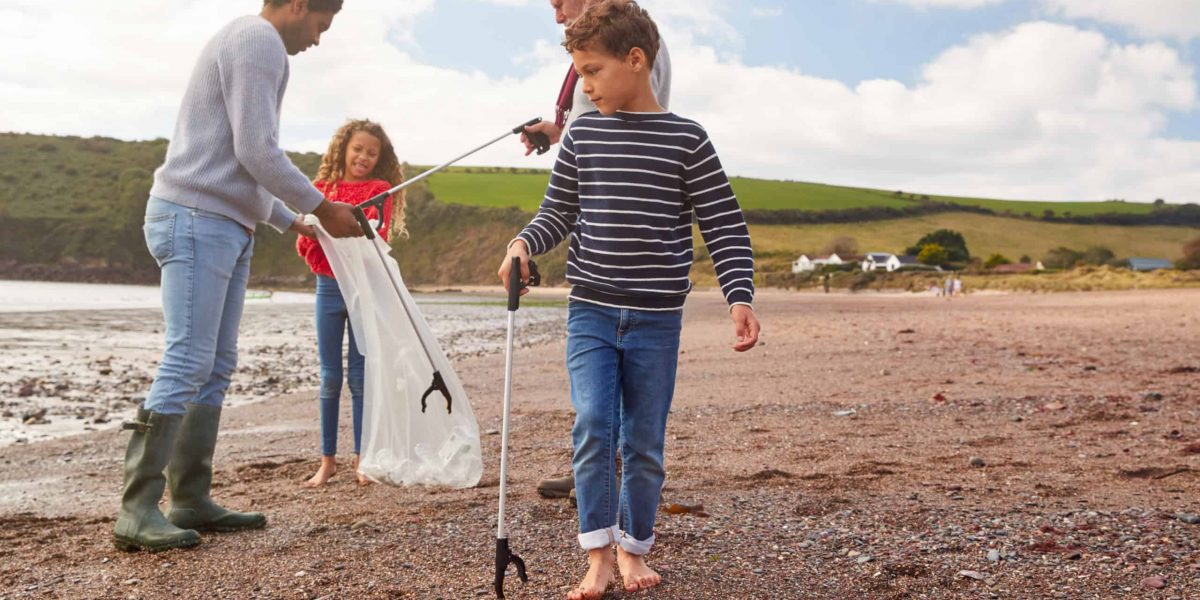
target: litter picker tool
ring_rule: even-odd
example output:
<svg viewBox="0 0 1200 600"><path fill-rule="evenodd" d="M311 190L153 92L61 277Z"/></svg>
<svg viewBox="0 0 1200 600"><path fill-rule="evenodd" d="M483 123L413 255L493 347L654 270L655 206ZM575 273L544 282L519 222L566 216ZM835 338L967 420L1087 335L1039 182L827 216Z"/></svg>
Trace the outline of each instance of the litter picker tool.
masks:
<svg viewBox="0 0 1200 600"><path fill-rule="evenodd" d="M381 218L386 200L394 194L503 139L511 135L525 133L536 147L539 155L543 154L550 149L550 140L545 134L538 132L527 132L526 128L539 123L541 119L535 118L461 155L428 170L354 207L354 213L366 238L374 241L375 233L363 210L368 207L374 207ZM432 382L421 398L422 413L426 411L428 397L435 391L440 392L446 401L447 413L452 412L453 402L445 382L430 352L430 345L419 328L414 328L427 359L434 369ZM408 304L400 290L400 284L388 269L389 280L399 296L407 317L412 323L412 315L416 307ZM381 261L387 263L382 251L377 244L372 244Z"/></svg>
<svg viewBox="0 0 1200 600"><path fill-rule="evenodd" d="M511 397L512 361L513 355L516 313L519 307L520 293L524 286L521 281L520 259L513 256L508 281L508 304L504 394L503 399L501 443L501 460L499 482L499 504L496 547L494 589L498 598L504 599L503 586L506 572L509 564L514 564L519 578L526 583L528 579L524 561L510 550L505 523L505 510L507 482L509 419ZM531 259L528 263L530 273L528 286L536 286L540 284L540 275L534 262Z"/></svg>

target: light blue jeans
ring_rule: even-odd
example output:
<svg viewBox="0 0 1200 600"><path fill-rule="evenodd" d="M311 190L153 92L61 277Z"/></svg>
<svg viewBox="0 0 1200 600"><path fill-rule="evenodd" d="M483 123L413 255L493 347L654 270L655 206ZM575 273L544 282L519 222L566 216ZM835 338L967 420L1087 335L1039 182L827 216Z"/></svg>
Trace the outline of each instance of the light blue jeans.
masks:
<svg viewBox="0 0 1200 600"><path fill-rule="evenodd" d="M663 461L666 422L674 391L682 316L682 311L647 311L606 307L579 301L570 301L568 313L567 366L576 418L572 433L574 448L573 464L579 520L579 543L587 550L606 547L616 543L631 554L646 555L654 543L655 517L665 477ZM622 477L619 495L616 477L616 452L620 450L622 463Z"/></svg>
<svg viewBox="0 0 1200 600"><path fill-rule="evenodd" d="M348 310L336 279L318 274L316 288L316 323L321 382L319 398L322 454L331 457L336 455L339 414L339 404L343 379L343 341L348 329L349 344L346 359L346 379L351 395L352 420L354 440L354 454L360 454L362 424L365 358L358 349L353 331L349 324Z"/></svg>
<svg viewBox="0 0 1200 600"><path fill-rule="evenodd" d="M160 267L166 345L162 361L144 404L146 409L163 414L185 414L187 403L194 402L220 407L237 363L237 340L253 249L253 235L242 225L224 216L175 204L152 196L146 207L144 231L147 248Z"/></svg>

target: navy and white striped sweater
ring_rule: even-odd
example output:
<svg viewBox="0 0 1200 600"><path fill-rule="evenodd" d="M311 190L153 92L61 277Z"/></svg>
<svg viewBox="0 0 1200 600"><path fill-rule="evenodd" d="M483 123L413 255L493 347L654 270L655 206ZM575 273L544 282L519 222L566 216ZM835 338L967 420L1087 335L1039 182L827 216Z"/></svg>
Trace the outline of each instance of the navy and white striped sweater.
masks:
<svg viewBox="0 0 1200 600"><path fill-rule="evenodd" d="M699 124L670 113L617 113L607 117L596 111L577 117L563 137L560 152L538 215L518 234L534 256L550 251L570 235L566 278L573 286L570 298L602 305L645 310L678 310L692 286L688 276L693 259L692 224L694 214L728 303L752 306L754 291L754 261L748 232L742 212L707 133Z"/></svg>

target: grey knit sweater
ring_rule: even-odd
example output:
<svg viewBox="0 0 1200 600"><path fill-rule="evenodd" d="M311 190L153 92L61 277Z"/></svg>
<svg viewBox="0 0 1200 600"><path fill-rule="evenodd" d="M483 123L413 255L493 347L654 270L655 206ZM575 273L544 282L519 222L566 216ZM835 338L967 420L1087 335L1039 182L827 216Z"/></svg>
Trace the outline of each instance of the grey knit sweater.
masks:
<svg viewBox="0 0 1200 600"><path fill-rule="evenodd" d="M280 198L299 210L310 213L324 198L278 146L280 108L289 78L288 54L277 30L259 15L237 18L219 31L203 49L192 73L164 163L156 172L151 195L174 203L227 216L252 230L258 222L266 222L279 231L286 231L297 217Z"/></svg>

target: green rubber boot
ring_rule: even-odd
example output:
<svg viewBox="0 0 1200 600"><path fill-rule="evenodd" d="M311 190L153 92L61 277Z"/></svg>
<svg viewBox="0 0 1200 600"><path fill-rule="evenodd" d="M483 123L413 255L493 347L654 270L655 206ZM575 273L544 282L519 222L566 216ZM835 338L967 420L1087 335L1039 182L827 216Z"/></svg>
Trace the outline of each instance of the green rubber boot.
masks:
<svg viewBox="0 0 1200 600"><path fill-rule="evenodd" d="M182 416L158 414L139 407L136 423L125 423L124 429L133 429L125 457L123 493L118 517L114 527L114 546L123 551L147 550L153 552L174 548L197 546L200 542L200 536L195 530L180 528L168 522L158 508L166 482L163 472L180 428Z"/></svg>
<svg viewBox="0 0 1200 600"><path fill-rule="evenodd" d="M262 513L254 512L243 513L228 510L218 505L211 499L212 463L219 428L221 408L203 404L189 403L183 419L182 429L167 469L171 506L167 519L176 526L203 531L225 532L263 528L267 519Z"/></svg>

